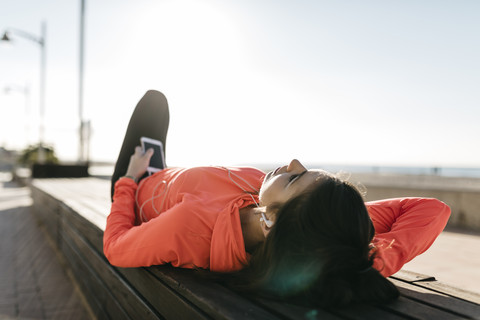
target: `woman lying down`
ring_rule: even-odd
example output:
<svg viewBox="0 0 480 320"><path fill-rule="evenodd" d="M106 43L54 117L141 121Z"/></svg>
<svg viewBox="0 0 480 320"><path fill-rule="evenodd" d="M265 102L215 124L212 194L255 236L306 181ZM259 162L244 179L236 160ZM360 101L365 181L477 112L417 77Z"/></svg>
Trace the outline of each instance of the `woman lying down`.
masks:
<svg viewBox="0 0 480 320"><path fill-rule="evenodd" d="M427 198L400 198L366 202L353 184L323 170L307 169L297 159L268 173L251 167L226 167L166 168L150 176L144 176L154 150L143 151L139 146L135 148L140 136L150 136L162 141L164 145L168 124L168 107L165 97L158 91L148 91L137 106L132 116L112 180L113 200L104 235L104 253L111 264L120 267L139 267L166 264L182 268L208 269L213 273L212 277L236 290L261 296L292 301L298 299L313 306L328 307L360 302L379 304L389 302L399 296L397 288L386 278L401 269L403 265L428 249L446 225L450 214L450 208L439 200ZM152 111L159 111L159 119L152 116Z"/></svg>

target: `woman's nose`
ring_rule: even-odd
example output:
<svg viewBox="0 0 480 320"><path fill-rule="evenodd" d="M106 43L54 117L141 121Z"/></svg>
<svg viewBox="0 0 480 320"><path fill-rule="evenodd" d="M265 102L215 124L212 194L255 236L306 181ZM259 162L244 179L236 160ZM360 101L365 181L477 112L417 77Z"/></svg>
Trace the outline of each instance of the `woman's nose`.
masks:
<svg viewBox="0 0 480 320"><path fill-rule="evenodd" d="M287 168L287 172L302 172L306 170L307 170L301 163L301 162L296 159L293 159L290 163Z"/></svg>

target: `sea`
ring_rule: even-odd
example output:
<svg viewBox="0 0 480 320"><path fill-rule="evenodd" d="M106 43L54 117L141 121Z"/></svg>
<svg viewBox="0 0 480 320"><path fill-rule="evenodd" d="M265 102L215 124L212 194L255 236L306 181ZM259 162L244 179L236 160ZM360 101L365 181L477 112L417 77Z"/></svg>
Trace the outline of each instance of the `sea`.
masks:
<svg viewBox="0 0 480 320"><path fill-rule="evenodd" d="M320 168L330 172L335 173L342 171L350 173L386 173L414 175L432 175L449 177L480 178L480 167L433 167L411 166L379 166L357 165L324 164L320 163L307 163L304 165L308 168ZM113 171L113 164L97 164L93 163L89 171L92 175L109 176ZM259 164L239 164L239 166L253 166L265 171L273 170L284 164L264 163Z"/></svg>
<svg viewBox="0 0 480 320"><path fill-rule="evenodd" d="M330 166L332 167L324 166L325 170L335 172L339 170L343 170L348 172L367 173L390 173L414 175L432 175L452 177L480 178L480 168L467 168L445 167L413 167L391 166L342 166L344 167L336 166Z"/></svg>

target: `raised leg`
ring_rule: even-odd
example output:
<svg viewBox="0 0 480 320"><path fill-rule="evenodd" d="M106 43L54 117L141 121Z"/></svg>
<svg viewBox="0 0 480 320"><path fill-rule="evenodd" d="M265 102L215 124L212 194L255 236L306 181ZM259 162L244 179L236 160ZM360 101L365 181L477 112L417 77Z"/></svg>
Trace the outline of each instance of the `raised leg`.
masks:
<svg viewBox="0 0 480 320"><path fill-rule="evenodd" d="M113 199L114 187L115 183L121 176L125 175L129 163L130 157L134 152L134 148L140 144L140 138L143 136L162 141L165 150L166 148L166 140L169 124L169 110L167 101L164 95L160 92L153 90L149 90L138 103L132 115L127 128L124 139L115 167L111 182L111 196Z"/></svg>

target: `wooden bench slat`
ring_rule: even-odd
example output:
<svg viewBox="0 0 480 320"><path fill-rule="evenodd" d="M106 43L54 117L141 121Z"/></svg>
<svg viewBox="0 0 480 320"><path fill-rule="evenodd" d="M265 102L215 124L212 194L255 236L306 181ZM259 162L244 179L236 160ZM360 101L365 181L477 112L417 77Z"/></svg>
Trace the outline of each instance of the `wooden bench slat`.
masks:
<svg viewBox="0 0 480 320"><path fill-rule="evenodd" d="M135 285L135 289L164 317L168 319L212 319L205 312L188 301L166 285L158 281L159 280L143 268L115 268L121 274L131 283Z"/></svg>
<svg viewBox="0 0 480 320"><path fill-rule="evenodd" d="M436 281L435 277L428 275L416 273L409 271L403 270L398 271L398 272L391 276L392 278L401 280L401 281L413 283L413 282L430 281Z"/></svg>
<svg viewBox="0 0 480 320"><path fill-rule="evenodd" d="M454 287L435 280L428 280L434 278L430 276L422 275L415 276L415 273L410 271L401 271L391 276L392 279L396 279L401 281L413 283L418 286L444 294L453 297L464 300L471 303L480 304L480 294L473 292Z"/></svg>
<svg viewBox="0 0 480 320"><path fill-rule="evenodd" d="M92 225L89 221L86 220L76 212L71 210L70 208L63 208L62 215L63 223L67 224L76 229L91 246L99 253L103 254L103 231L96 226Z"/></svg>
<svg viewBox="0 0 480 320"><path fill-rule="evenodd" d="M401 295L396 301L382 307L401 314L407 317L411 317L421 319L451 320L453 318L464 318L466 317L461 317L452 312L443 310L418 301L409 299Z"/></svg>
<svg viewBox="0 0 480 320"><path fill-rule="evenodd" d="M169 266L155 266L147 269L160 280L168 285L176 291L213 317L217 318L219 314L224 315L220 318L243 319L276 319L276 316L253 303L249 300L234 292L216 283L208 282L204 281L194 274L195 270L173 268Z"/></svg>
<svg viewBox="0 0 480 320"><path fill-rule="evenodd" d="M300 320L309 319L336 320L343 319L345 318L337 316L333 313L320 309L311 308L285 303L259 298L256 299L254 299L258 304L267 309L280 315L286 316L290 319Z"/></svg>
<svg viewBox="0 0 480 320"><path fill-rule="evenodd" d="M390 279L399 289L402 296L436 307L443 310L452 312L465 317L476 317L480 316L478 307L471 303L463 300L457 299L441 293L426 289L420 286L414 284L410 284L394 279Z"/></svg>
<svg viewBox="0 0 480 320"><path fill-rule="evenodd" d="M83 217L103 231L105 228L106 222L105 218L109 211L109 206L105 205L92 208L84 203L85 197L90 198L88 194L91 190L87 188L83 188L81 193L77 185L80 183L76 183L71 179L46 179L44 180L36 180L32 183L33 187L40 189L53 196L54 199L61 199L61 203L74 211L81 212ZM79 178L82 184L92 178Z"/></svg>
<svg viewBox="0 0 480 320"><path fill-rule="evenodd" d="M480 296L479 294L451 286L443 283L433 281L435 282L422 282L417 284L417 285L427 289L433 290L444 294L453 297L464 300L468 302L473 303L480 308Z"/></svg>
<svg viewBox="0 0 480 320"><path fill-rule="evenodd" d="M367 305L354 305L349 307L332 310L333 312L339 316L343 317L345 319L358 320L371 319L394 320L398 320L405 319L405 317L380 308Z"/></svg>

